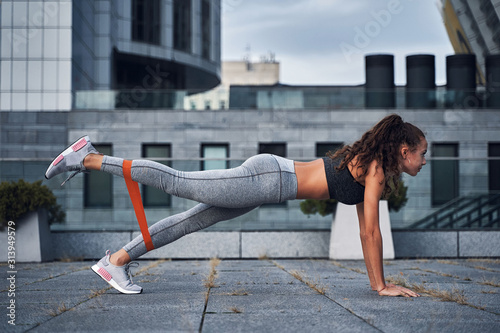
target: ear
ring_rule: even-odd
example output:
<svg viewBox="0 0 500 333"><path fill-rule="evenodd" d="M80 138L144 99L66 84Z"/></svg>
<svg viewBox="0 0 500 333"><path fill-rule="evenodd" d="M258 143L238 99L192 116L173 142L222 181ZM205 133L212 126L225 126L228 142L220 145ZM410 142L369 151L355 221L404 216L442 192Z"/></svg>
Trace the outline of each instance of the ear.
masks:
<svg viewBox="0 0 500 333"><path fill-rule="evenodd" d="M400 150L402 158L405 159L406 159L410 151L407 145L402 145Z"/></svg>

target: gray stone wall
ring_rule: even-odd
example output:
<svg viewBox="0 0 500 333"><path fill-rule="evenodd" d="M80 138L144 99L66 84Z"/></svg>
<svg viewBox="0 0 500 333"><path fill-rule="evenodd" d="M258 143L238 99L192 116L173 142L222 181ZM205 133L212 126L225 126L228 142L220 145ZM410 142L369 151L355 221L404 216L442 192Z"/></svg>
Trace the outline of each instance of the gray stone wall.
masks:
<svg viewBox="0 0 500 333"><path fill-rule="evenodd" d="M232 167L239 165L242 161L258 152L259 142L287 142L287 157L299 160L310 160L315 158L315 146L317 142L339 142L352 143L384 116L394 112L423 129L430 144L428 157L432 155L432 143L455 142L459 144L459 157L469 159L460 162L460 194L472 193L487 190L488 174L486 157L488 142L500 142L500 112L496 110L380 110L346 109L337 110L309 109L305 110L235 110L213 111L153 110L76 111L64 112L0 112L1 126L0 158L29 158L46 159L33 166L26 167L26 162L2 161L0 172L2 179L16 179L27 175L29 180L42 179L46 166L55 155L70 142L88 133L94 142L112 144L114 155L130 159L140 158L142 143L169 143L172 148L173 166L183 170L195 170L199 168L200 147L202 143L228 143ZM58 186L65 177L59 176L45 183L54 189L67 212L66 224L52 226L56 230L137 230L137 224L124 182L118 178L113 179L113 207L109 209L85 209L83 205L83 176L76 177L62 188ZM300 212L299 201L291 201L285 207L273 208L260 208L241 218L215 225L211 230L258 230L262 229L283 230L324 230L330 228L331 217L305 216ZM408 187L408 203L401 212L391 213L392 227L403 227L433 211L430 200L431 190L431 177L430 166L425 166L417 177L404 176L404 180ZM147 209L147 216L150 224L164 217L192 207L195 203L173 197L172 207Z"/></svg>
<svg viewBox="0 0 500 333"><path fill-rule="evenodd" d="M68 137L68 112L5 112L0 112L0 158L46 158L55 157L67 143Z"/></svg>
<svg viewBox="0 0 500 333"><path fill-rule="evenodd" d="M394 245L397 258L457 258L480 257L500 257L500 249L497 244L500 242L500 231L488 231L474 230L468 231L460 230L442 231L428 230L424 231L406 230L401 230L393 232Z"/></svg>
<svg viewBox="0 0 500 333"><path fill-rule="evenodd" d="M277 258L329 258L330 231L272 232L252 232L228 231L226 232L200 232L188 235L173 243L148 253L140 258L147 259L170 258L182 259L191 258L260 258L264 257ZM496 258L500 257L500 250L497 245L500 240L500 231L479 231L393 231L393 236L395 255L396 259L415 258L468 258L473 257ZM53 254L55 259L98 259L102 257L106 249L116 250L141 233L135 232L52 232Z"/></svg>

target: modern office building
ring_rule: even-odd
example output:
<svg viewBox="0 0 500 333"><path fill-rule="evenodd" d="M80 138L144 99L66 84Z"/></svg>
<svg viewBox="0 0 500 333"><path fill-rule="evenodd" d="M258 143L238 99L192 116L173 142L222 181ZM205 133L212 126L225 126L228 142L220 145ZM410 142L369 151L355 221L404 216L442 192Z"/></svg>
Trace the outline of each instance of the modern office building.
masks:
<svg viewBox="0 0 500 333"><path fill-rule="evenodd" d="M217 86L220 82L220 0L100 0L10 1L0 2L1 18L0 57L1 65L0 110L25 111L70 110L73 102L85 103L86 91L121 91L121 93L108 94L108 99L118 107L134 107L143 102L169 107L172 102L168 97L156 96L157 101L145 101L138 97L143 91L166 90L204 91Z"/></svg>
<svg viewBox="0 0 500 333"><path fill-rule="evenodd" d="M203 97L195 107L185 102L200 92L218 86L221 80L220 37L220 0L156 0L4 1L0 2L1 17L0 64L0 180L41 180L48 164L67 144L88 133L100 152L130 159L149 158L185 171L234 167L256 153L271 153L297 160L315 159L344 144L353 142L385 115L396 113L425 130L429 146L429 161L417 178L404 176L408 200L402 211L390 213L393 229L408 228L424 218L437 226L477 228L499 223L498 202L490 200L489 194L500 191L500 100L494 88L485 96L484 85L476 82L476 63L470 56L456 55L447 60L448 81L445 87L435 87L434 55L407 56L407 86L394 86L394 57L390 54L366 56L366 83L360 86L300 87L279 84L279 65L276 61L259 64L248 62L227 63L228 73L233 73L228 92L207 108ZM43 182L53 190L66 213L66 222L52 225L58 256L102 257L102 249L98 245L106 238L106 246L116 248L136 235L138 227L123 179L97 172L74 177L62 188L63 175ZM271 243L289 244L287 251L269 255L318 257L327 254L332 217L306 216L300 211L300 201L291 201L284 204L263 206L242 217L208 228L217 236L186 240L185 252L159 255L184 257L243 256L250 247L255 255ZM141 187L149 224L192 207L196 203L167 195L152 188ZM485 71L500 69L493 50L485 55ZM452 202L471 209L461 213L462 220L442 220L458 213ZM493 75L490 88L500 84L500 76ZM265 75L257 75L261 64Z"/></svg>
<svg viewBox="0 0 500 333"><path fill-rule="evenodd" d="M490 54L500 54L500 0L441 0L442 8L442 16L452 45L456 53L476 54L477 66L478 83L485 85L485 71L486 61L485 57Z"/></svg>
<svg viewBox="0 0 500 333"><path fill-rule="evenodd" d="M279 84L280 80L280 63L274 59L274 55L263 56L259 62L253 62L248 59L240 61L222 61L222 77L221 84L215 88L209 91L190 95L185 97L184 102L184 109L194 110L228 109L230 104L230 90L232 86L240 85L261 86L275 86Z"/></svg>

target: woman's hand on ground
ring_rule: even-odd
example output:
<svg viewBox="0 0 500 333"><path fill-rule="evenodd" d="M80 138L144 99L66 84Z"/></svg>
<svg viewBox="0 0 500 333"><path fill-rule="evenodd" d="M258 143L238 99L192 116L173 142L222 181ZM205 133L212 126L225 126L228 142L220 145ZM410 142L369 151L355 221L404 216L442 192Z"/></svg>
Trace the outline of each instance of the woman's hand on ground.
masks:
<svg viewBox="0 0 500 333"><path fill-rule="evenodd" d="M385 288L379 291L378 292L380 296L395 296L414 297L420 297L420 295L409 289L399 286L392 284L387 284Z"/></svg>

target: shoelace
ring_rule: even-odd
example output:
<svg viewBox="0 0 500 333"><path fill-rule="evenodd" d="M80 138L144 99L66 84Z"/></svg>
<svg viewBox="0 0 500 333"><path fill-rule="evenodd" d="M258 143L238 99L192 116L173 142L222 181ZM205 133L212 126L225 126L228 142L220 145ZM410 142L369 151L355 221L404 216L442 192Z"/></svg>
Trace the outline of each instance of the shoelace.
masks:
<svg viewBox="0 0 500 333"><path fill-rule="evenodd" d="M61 183L61 187L62 186L68 181L74 177L79 173L90 173L90 171L84 167L83 163L83 159L79 166L75 166L72 168L76 171L70 175L66 180ZM84 158L89 154L92 153L102 155L104 154L99 153L95 148L91 147L92 148L89 152Z"/></svg>
<svg viewBox="0 0 500 333"><path fill-rule="evenodd" d="M133 284L132 275L130 271L130 267L138 267L139 265L139 263L134 261L125 265L125 272L127 275L129 279L131 284Z"/></svg>
<svg viewBox="0 0 500 333"><path fill-rule="evenodd" d="M89 171L87 170L79 170L77 171L76 171L69 176L66 180L61 183L61 187L62 186L68 181L77 175L77 174L82 172L83 173L89 173Z"/></svg>

